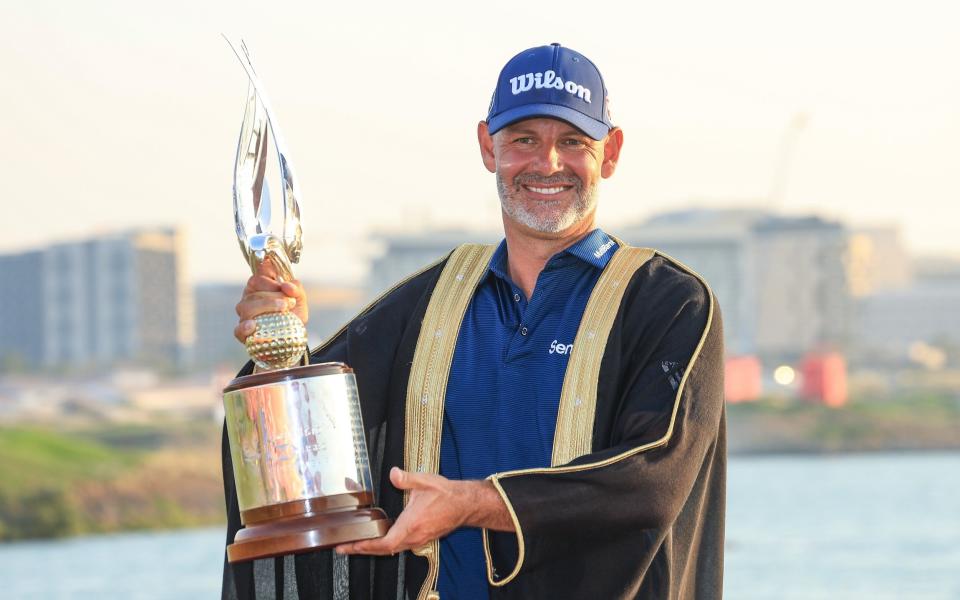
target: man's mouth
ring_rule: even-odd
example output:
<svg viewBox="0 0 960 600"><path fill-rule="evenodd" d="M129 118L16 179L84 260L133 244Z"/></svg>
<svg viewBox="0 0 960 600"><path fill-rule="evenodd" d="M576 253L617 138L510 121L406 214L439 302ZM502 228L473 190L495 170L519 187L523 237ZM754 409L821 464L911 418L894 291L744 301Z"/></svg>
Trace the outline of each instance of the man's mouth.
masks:
<svg viewBox="0 0 960 600"><path fill-rule="evenodd" d="M572 188L574 186L559 186L541 187L529 185L522 185L525 189L541 195L554 195Z"/></svg>

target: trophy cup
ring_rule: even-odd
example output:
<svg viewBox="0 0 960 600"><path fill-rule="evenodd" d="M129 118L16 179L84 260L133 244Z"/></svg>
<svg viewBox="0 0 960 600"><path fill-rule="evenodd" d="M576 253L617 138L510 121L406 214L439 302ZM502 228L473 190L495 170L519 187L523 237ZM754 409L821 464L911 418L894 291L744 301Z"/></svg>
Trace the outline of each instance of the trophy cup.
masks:
<svg viewBox="0 0 960 600"><path fill-rule="evenodd" d="M228 561L236 562L332 547L337 544L382 536L392 524L383 511L374 506L373 488L354 372L344 363L310 364L304 325L294 313L282 312L257 316L257 329L246 341L246 347L257 368L253 374L234 379L223 391L227 431L243 528L227 548ZM263 262L271 262L281 282L293 279L291 263L300 261L301 239L297 183L262 86L255 73L245 44L240 43L242 54L227 40L246 71L248 83L246 106L237 149L234 177L234 216L241 249L254 274ZM273 214L266 172L270 140L276 149L282 186L281 215Z"/></svg>

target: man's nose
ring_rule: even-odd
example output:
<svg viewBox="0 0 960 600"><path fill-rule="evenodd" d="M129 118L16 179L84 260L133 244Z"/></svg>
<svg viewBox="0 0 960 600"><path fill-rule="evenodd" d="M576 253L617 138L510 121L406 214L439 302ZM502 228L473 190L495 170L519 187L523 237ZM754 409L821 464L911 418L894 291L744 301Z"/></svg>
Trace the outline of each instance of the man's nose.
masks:
<svg viewBox="0 0 960 600"><path fill-rule="evenodd" d="M545 145L537 155L535 163L536 172L543 175L551 175L561 171L563 167L562 159L555 145Z"/></svg>

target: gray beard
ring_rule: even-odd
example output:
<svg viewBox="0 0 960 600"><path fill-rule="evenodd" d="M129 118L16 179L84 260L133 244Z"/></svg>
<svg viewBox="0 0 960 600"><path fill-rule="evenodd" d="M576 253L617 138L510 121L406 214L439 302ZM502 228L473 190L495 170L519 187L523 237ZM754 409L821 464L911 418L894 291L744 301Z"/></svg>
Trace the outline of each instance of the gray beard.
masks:
<svg viewBox="0 0 960 600"><path fill-rule="evenodd" d="M508 217L532 230L544 233L557 233L565 230L574 224L584 219L597 205L598 187L596 183L586 190L579 178L543 178L527 175L514 178L512 187L508 187L498 170L496 174L497 189L503 211ZM537 184L545 187L559 183L575 185L576 201L560 212L548 215L539 215L528 211L523 201L515 197L521 193L521 184Z"/></svg>

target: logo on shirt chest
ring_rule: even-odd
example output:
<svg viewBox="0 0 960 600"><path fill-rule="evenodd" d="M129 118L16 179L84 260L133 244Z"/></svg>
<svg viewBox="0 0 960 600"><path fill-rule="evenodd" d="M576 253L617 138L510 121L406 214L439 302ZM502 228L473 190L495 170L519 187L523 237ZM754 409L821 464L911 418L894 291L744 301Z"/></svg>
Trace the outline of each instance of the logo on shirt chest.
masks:
<svg viewBox="0 0 960 600"><path fill-rule="evenodd" d="M560 354L564 355L572 353L573 348L573 343L566 344L558 343L558 340L554 339L550 345L549 354Z"/></svg>

